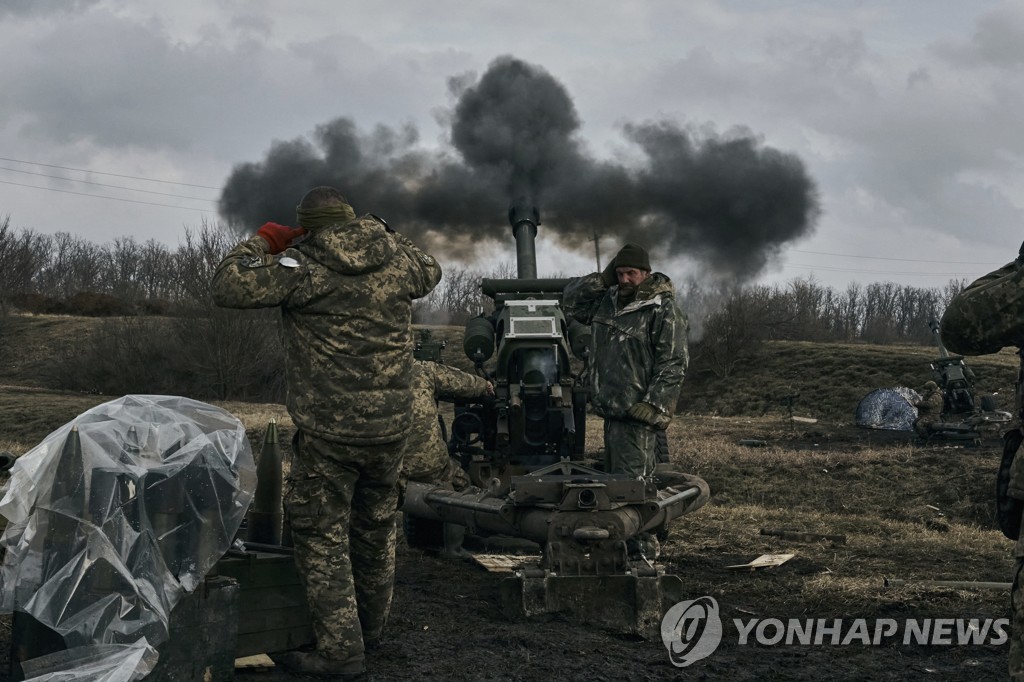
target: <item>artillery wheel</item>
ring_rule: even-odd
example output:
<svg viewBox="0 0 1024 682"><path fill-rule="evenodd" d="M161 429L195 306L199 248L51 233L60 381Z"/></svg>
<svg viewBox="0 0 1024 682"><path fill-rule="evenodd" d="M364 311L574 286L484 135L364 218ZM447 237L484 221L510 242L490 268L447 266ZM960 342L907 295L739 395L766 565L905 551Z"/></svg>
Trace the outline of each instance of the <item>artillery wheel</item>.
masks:
<svg viewBox="0 0 1024 682"><path fill-rule="evenodd" d="M416 517L403 512L403 530L408 546L419 549L437 550L444 547L443 522Z"/></svg>

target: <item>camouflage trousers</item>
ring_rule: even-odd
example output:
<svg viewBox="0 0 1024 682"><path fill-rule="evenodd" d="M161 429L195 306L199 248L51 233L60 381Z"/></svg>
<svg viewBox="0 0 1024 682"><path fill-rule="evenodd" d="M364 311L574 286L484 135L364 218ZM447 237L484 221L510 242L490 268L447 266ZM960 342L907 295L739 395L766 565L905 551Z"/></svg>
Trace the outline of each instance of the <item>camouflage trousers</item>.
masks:
<svg viewBox="0 0 1024 682"><path fill-rule="evenodd" d="M606 472L627 474L631 476L652 476L655 468L655 455L657 430L640 422L612 419L605 419L604 424L604 466Z"/></svg>
<svg viewBox="0 0 1024 682"><path fill-rule="evenodd" d="M1016 682L1024 682L1024 582L1022 572L1024 572L1024 557L1017 556L1016 561L1016 568L1011 593L1011 631L1009 651L1008 670L1010 679Z"/></svg>
<svg viewBox="0 0 1024 682"><path fill-rule="evenodd" d="M388 616L392 597L395 567L396 518L402 442L380 445L351 445L332 442L299 433L296 438L292 464L284 501L291 527L296 565L303 580L319 653L331 661L354 662L364 659L365 643L379 638Z"/></svg>
<svg viewBox="0 0 1024 682"><path fill-rule="evenodd" d="M412 481L430 485L449 486L457 492L463 491L472 484L468 475L454 458L446 456L444 461L438 466L434 466L428 469L420 468L412 471L404 465L399 479L399 499L404 500L405 492L408 482Z"/></svg>

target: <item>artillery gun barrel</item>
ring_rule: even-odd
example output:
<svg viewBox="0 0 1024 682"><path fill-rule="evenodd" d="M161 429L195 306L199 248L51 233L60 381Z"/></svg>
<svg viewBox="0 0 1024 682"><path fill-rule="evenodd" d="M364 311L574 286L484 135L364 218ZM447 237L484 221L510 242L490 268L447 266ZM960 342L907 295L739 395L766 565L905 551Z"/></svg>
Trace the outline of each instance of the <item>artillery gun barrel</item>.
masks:
<svg viewBox="0 0 1024 682"><path fill-rule="evenodd" d="M933 318L929 323L929 326L932 332L941 358L948 358L949 356L948 352L941 341L940 328L939 322Z"/></svg>
<svg viewBox="0 0 1024 682"><path fill-rule="evenodd" d="M540 222L538 208L515 204L509 208L509 220L516 243L517 259L517 271L519 279L535 279L537 275L535 239Z"/></svg>
<svg viewBox="0 0 1024 682"><path fill-rule="evenodd" d="M518 277L526 279L533 279L537 277L535 244L536 226L526 220L516 225L513 229L516 242Z"/></svg>

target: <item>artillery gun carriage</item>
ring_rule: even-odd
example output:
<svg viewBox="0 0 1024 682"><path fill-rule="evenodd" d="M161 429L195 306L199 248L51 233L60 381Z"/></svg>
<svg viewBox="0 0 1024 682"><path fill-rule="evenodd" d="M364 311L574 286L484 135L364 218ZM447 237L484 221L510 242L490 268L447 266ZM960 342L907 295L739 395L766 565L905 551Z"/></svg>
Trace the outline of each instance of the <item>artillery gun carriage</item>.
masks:
<svg viewBox="0 0 1024 682"><path fill-rule="evenodd" d="M583 621L655 638L665 609L681 599L682 584L677 576L665 575L650 556L632 554L626 544L641 534L662 531L667 523L704 505L710 493L704 480L674 471L666 464L659 465L656 477L647 479L605 472L584 459L588 390L586 379L591 339L589 328L566 316L562 306L563 290L569 280L536 278L535 239L540 222L538 209L513 205L508 214L516 242L518 278L482 280L482 292L494 302L494 311L467 322L463 345L464 353L494 385L494 396L456 405L449 443L449 453L458 458L474 486L465 491L409 482L402 510L421 529L423 521L463 525L476 536L512 536L534 541L540 549L540 560L526 562L502 585L503 605L510 616L528 616L559 611ZM493 370L484 368L493 358Z"/></svg>

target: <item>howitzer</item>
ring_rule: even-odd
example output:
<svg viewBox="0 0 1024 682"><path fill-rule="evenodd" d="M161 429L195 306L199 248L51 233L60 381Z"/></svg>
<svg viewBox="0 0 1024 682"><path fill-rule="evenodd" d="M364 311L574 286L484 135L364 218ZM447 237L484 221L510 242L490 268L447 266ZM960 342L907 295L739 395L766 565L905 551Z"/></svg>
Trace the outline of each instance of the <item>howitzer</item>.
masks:
<svg viewBox="0 0 1024 682"><path fill-rule="evenodd" d="M567 279L537 279L534 240L539 222L538 210L513 206L508 213L517 245L518 279L483 279L481 291L495 302L493 314L472 318L467 324L462 348L482 374L484 363L494 357L494 370L490 378L494 386L494 400L458 405L452 427L451 453L462 461L476 486L507 492L511 477L561 461L583 459L587 391L571 367L571 356L584 360L588 357L589 328L565 317L560 303Z"/></svg>
<svg viewBox="0 0 1024 682"><path fill-rule="evenodd" d="M658 478L668 484L660 491L656 480L608 473L584 464L588 388L584 383L591 339L589 328L566 316L562 308L563 290L569 280L536 278L535 238L540 221L538 209L513 206L508 213L517 247L518 279L483 279L482 292L494 301L494 312L471 319L465 327L464 353L494 385L494 397L456 405L448 451L461 462L474 487L460 494L446 487L409 483L402 512L418 521L463 525L476 536L511 536L534 541L542 551L541 560L524 566L502 585L503 604L510 615L529 616L558 610L583 621L655 638L663 612L680 598L681 583L677 577L664 575L653 563L654 556L631 555L627 545L641 534L665 528L667 523L702 506L710 496L706 482L659 465Z"/></svg>
<svg viewBox="0 0 1024 682"><path fill-rule="evenodd" d="M940 357L931 363L931 368L936 378L939 387L943 392L944 399L943 416L975 411L974 381L975 377L973 371L965 364L963 356L948 354L941 340L938 320L932 319L929 323Z"/></svg>
<svg viewBox="0 0 1024 682"><path fill-rule="evenodd" d="M962 355L950 355L941 340L939 322L933 318L929 323L940 356L929 365L943 394L943 407L940 421L930 425L930 429L933 433L956 437L976 437L979 427L992 424L1007 423L1013 417L1007 412L998 410L995 398L991 395L976 396L975 385L975 374L966 364Z"/></svg>

